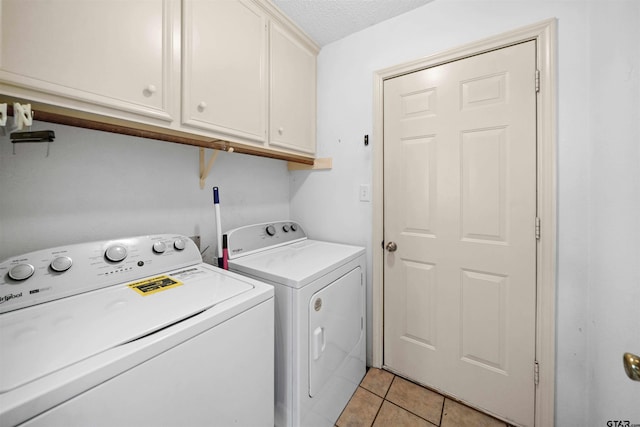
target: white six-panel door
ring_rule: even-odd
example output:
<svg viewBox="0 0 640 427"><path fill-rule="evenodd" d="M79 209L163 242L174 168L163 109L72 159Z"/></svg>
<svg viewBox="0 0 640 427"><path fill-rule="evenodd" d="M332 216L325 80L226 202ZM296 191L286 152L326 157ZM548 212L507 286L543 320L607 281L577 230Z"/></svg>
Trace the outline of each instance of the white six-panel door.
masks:
<svg viewBox="0 0 640 427"><path fill-rule="evenodd" d="M394 242L398 250L385 252L384 275L384 364L388 368L517 424L534 425L534 386L536 289L536 135L535 42L531 41L386 80L384 84L384 225L385 245Z"/></svg>

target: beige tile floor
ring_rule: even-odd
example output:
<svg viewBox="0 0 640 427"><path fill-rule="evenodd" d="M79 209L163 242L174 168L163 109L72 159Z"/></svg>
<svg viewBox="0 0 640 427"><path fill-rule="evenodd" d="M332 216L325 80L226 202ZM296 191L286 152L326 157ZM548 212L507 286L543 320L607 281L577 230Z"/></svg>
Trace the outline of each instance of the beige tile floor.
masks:
<svg viewBox="0 0 640 427"><path fill-rule="evenodd" d="M336 423L337 427L382 427L389 426L398 427L402 426L413 427L509 427L505 423L468 407L386 371L370 368Z"/></svg>

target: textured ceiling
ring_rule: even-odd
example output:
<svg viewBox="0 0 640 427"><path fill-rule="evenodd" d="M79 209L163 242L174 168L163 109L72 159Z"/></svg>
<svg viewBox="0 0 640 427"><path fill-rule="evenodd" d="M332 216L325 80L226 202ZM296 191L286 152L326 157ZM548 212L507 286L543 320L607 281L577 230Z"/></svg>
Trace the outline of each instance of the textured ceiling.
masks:
<svg viewBox="0 0 640 427"><path fill-rule="evenodd" d="M299 26L321 47L325 45L383 21L404 13L426 4L433 0L272 0L281 10Z"/></svg>

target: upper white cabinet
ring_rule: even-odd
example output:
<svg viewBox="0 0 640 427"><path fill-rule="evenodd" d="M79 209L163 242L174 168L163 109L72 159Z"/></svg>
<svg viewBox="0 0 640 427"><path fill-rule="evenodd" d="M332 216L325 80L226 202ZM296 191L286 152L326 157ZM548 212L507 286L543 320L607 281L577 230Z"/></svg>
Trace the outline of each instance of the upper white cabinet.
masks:
<svg viewBox="0 0 640 427"><path fill-rule="evenodd" d="M74 108L80 105L93 112L104 113L104 107L167 122L171 122L172 49L179 9L171 1L71 0L58 1L44 0L0 0L0 90L6 94L27 97L32 100Z"/></svg>
<svg viewBox="0 0 640 427"><path fill-rule="evenodd" d="M315 153L316 113L316 53L305 46L290 33L273 21L270 27L270 88L270 145L311 153Z"/></svg>
<svg viewBox="0 0 640 427"><path fill-rule="evenodd" d="M299 32L286 23L286 19L269 3L251 0L214 1L206 0L184 0L183 5L183 85L184 89L182 109L184 125L214 131L220 138L261 143L265 147L314 154L316 149L316 62L317 48L309 43Z"/></svg>
<svg viewBox="0 0 640 427"><path fill-rule="evenodd" d="M266 76L267 41L265 12L257 7L253 2L244 0L230 1L186 0L183 4L183 87L182 118L184 124L234 137L246 138L252 141L266 142L266 131L268 83Z"/></svg>
<svg viewBox="0 0 640 427"><path fill-rule="evenodd" d="M62 113L81 118L89 112L100 121L122 123L130 128L149 130L166 134L186 135L183 141L221 140L243 145L258 153L266 151L292 153L308 158L316 153L316 58L319 48L268 0L0 0L0 94L37 103L64 108Z"/></svg>

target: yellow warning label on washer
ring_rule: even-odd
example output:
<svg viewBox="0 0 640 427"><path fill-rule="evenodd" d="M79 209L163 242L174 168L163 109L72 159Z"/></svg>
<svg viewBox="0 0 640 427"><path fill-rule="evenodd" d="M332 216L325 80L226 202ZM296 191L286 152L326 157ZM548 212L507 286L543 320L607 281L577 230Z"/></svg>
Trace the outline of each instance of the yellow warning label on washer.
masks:
<svg viewBox="0 0 640 427"><path fill-rule="evenodd" d="M141 295L146 296L155 293L173 288L182 285L183 283L168 276L159 276L137 282L127 285Z"/></svg>

